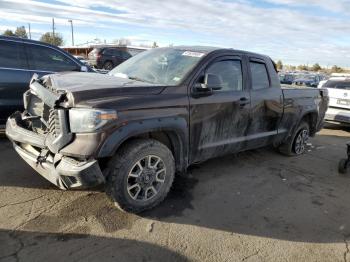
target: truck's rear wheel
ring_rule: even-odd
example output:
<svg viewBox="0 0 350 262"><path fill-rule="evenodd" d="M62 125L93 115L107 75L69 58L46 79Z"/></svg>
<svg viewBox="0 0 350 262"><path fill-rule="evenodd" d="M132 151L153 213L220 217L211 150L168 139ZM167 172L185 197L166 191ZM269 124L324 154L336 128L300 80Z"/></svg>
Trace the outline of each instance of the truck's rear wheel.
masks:
<svg viewBox="0 0 350 262"><path fill-rule="evenodd" d="M175 170L174 158L170 150L164 144L152 139L135 139L121 148L110 162L109 167L111 171L107 179L107 193L119 209L130 212L137 213L154 207L164 200L170 189L174 178Z"/></svg>
<svg viewBox="0 0 350 262"><path fill-rule="evenodd" d="M309 125L304 120L299 126L297 129L289 139L283 144L279 147L279 151L284 154L290 156L294 156L303 154L306 150L307 143L309 138Z"/></svg>

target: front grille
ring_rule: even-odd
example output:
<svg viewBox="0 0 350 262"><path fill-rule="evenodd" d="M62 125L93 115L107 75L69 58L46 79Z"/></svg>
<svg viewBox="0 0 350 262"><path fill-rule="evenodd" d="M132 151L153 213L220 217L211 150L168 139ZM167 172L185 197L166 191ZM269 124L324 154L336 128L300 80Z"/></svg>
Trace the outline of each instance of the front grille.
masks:
<svg viewBox="0 0 350 262"><path fill-rule="evenodd" d="M27 110L30 115L35 116L42 116L43 114L44 108L44 104L41 99L35 96L31 96L30 102Z"/></svg>
<svg viewBox="0 0 350 262"><path fill-rule="evenodd" d="M50 109L48 124L48 129L47 127L48 133L50 133L53 137L57 137L61 132L60 120L59 118L58 111L54 109Z"/></svg>
<svg viewBox="0 0 350 262"><path fill-rule="evenodd" d="M41 118L35 118L31 120L31 125L34 131L40 134L50 134L53 138L57 138L61 133L61 127L59 114L57 109L54 109L50 107L43 101L35 95L31 94L27 100L28 102L26 107L28 115L32 117L37 116Z"/></svg>
<svg viewBox="0 0 350 262"><path fill-rule="evenodd" d="M62 108L58 108L57 102L60 100L62 94L57 96L57 90L53 90L52 85L43 85L43 83L34 81L31 85L29 90L24 94L24 104L25 108L24 119L26 119L28 127L33 131L41 135L45 136L45 144L50 152L57 154L61 148L62 148L72 141L73 136L69 131L69 125L67 117L67 109ZM49 84L48 82L44 84Z"/></svg>

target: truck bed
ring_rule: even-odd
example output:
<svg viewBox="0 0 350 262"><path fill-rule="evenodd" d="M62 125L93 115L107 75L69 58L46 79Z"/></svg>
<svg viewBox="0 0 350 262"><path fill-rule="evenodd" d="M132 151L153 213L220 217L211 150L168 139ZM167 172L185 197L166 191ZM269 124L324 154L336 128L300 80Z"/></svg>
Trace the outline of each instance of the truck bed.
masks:
<svg viewBox="0 0 350 262"><path fill-rule="evenodd" d="M326 96L328 97L328 90L326 89L320 89L308 87L301 87L286 85L281 85L281 88L285 99L302 98L302 99L313 98L321 97Z"/></svg>
<svg viewBox="0 0 350 262"><path fill-rule="evenodd" d="M321 89L305 87L285 86L281 86L284 100L283 107L284 111L282 121L282 126L286 127L290 126L289 122L293 122L298 121L298 117L304 112L315 108L315 105L318 111L313 117L313 121L315 121L315 128L309 132L313 135L320 130L323 124L323 120L328 107L329 100L328 93L328 89Z"/></svg>

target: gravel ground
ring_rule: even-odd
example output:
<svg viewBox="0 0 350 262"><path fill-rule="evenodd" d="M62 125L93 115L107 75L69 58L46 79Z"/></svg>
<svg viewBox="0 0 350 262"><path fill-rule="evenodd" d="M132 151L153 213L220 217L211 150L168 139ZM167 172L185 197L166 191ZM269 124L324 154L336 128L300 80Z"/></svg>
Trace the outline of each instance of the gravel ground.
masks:
<svg viewBox="0 0 350 262"><path fill-rule="evenodd" d="M60 191L38 175L19 158L5 138L0 139L0 261L206 261L345 261L350 258L349 246L350 240L350 176L339 176L337 170L338 160L345 157L346 143L350 134L350 129L328 126L314 138L307 154L296 158L285 157L268 148L215 159L191 168L187 178L178 177L168 198L158 208L139 215L123 213L115 209L103 192L102 188L86 191Z"/></svg>

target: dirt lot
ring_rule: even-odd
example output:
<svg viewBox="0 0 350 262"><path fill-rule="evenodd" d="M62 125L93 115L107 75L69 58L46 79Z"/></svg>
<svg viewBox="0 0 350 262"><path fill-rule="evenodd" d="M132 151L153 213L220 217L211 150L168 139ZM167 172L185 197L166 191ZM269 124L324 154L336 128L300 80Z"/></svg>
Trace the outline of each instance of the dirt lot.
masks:
<svg viewBox="0 0 350 262"><path fill-rule="evenodd" d="M0 261L207 261L345 261L350 258L349 246L350 240L350 177L340 177L337 172L337 161L345 155L345 143L349 138L350 130L327 127L315 138L307 154L297 158L290 158L279 155L272 149L262 149L209 161L191 169L188 178L178 178L170 195L160 207L140 215L121 213L114 208L101 189L86 191L61 191L52 186L28 167L19 159L6 139L0 139Z"/></svg>

